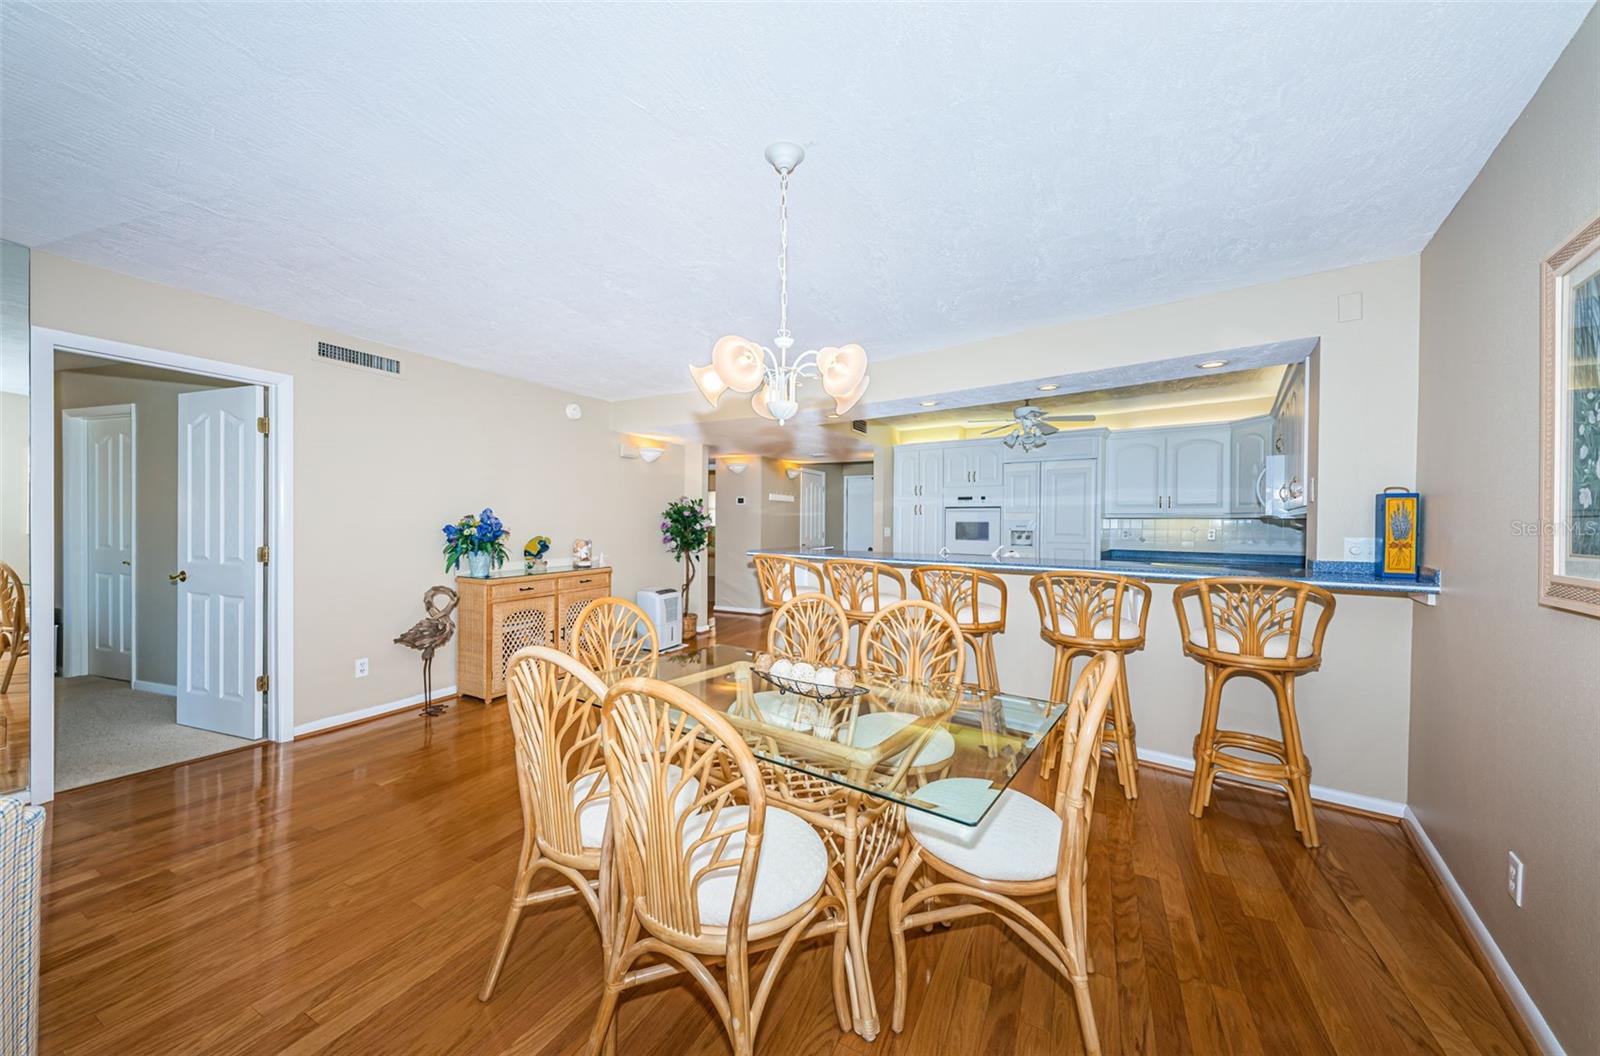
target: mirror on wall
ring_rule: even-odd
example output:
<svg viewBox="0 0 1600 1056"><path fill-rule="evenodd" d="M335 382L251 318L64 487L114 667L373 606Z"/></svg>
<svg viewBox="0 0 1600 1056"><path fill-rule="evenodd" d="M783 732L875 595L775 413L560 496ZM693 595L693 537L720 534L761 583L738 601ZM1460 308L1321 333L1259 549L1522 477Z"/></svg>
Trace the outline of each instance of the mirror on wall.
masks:
<svg viewBox="0 0 1600 1056"><path fill-rule="evenodd" d="M29 785L29 635L31 596L28 478L29 391L29 249L13 242L0 241L0 793L15 791Z"/></svg>

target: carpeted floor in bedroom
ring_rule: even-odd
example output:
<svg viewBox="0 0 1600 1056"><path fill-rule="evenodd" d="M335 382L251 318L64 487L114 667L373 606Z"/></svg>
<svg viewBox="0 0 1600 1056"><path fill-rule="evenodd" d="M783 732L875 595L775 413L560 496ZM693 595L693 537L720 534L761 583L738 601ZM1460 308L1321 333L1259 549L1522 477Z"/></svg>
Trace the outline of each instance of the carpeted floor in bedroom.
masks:
<svg viewBox="0 0 1600 1056"><path fill-rule="evenodd" d="M176 698L134 689L127 683L95 676L56 679L56 788L65 790L226 751L252 743L248 740L176 724Z"/></svg>

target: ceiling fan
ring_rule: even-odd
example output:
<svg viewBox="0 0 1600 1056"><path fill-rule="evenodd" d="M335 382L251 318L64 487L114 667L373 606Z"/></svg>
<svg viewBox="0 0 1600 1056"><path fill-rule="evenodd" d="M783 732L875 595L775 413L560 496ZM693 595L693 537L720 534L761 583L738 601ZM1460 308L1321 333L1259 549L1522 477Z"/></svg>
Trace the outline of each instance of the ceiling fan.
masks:
<svg viewBox="0 0 1600 1056"><path fill-rule="evenodd" d="M1020 447L1024 451L1045 445L1047 437L1061 431L1053 422L1091 422L1097 420L1094 414L1050 415L1045 408L1026 404L1016 408L1013 413L1014 420L985 431L982 435L986 436L1001 432L1009 432L1003 442L1010 448Z"/></svg>

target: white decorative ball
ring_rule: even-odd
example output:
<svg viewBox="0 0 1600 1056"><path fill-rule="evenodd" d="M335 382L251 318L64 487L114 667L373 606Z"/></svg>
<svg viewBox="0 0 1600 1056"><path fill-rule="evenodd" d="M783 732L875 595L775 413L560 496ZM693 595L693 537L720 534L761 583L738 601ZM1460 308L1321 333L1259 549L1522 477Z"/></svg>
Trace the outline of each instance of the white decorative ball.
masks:
<svg viewBox="0 0 1600 1056"><path fill-rule="evenodd" d="M817 670L810 662L799 661L792 664L789 676L796 680L806 682L814 682Z"/></svg>
<svg viewBox="0 0 1600 1056"><path fill-rule="evenodd" d="M770 674L775 677L782 678L792 677L792 673L794 666L793 662L787 659L780 658L773 661L770 668Z"/></svg>
<svg viewBox="0 0 1600 1056"><path fill-rule="evenodd" d="M820 666L815 669L813 680L816 685L823 688L831 689L835 687L836 681L836 674L834 668L827 666Z"/></svg>

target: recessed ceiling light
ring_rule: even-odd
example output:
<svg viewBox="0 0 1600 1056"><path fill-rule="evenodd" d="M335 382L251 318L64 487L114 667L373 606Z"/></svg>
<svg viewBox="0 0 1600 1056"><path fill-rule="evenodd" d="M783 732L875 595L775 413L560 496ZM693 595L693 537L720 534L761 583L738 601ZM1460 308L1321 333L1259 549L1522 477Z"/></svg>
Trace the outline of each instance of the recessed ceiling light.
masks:
<svg viewBox="0 0 1600 1056"><path fill-rule="evenodd" d="M1042 384L1038 386L1038 391L1046 392L1058 390L1059 385L1054 383L1050 383L1046 384Z"/></svg>
<svg viewBox="0 0 1600 1056"><path fill-rule="evenodd" d="M1203 369L1208 370L1221 368L1228 364L1227 360L1215 359L1201 362L1197 365L1198 369Z"/></svg>
<svg viewBox="0 0 1600 1056"><path fill-rule="evenodd" d="M938 401L934 400L925 400L920 402L920 406L925 407L932 407L936 406Z"/></svg>

